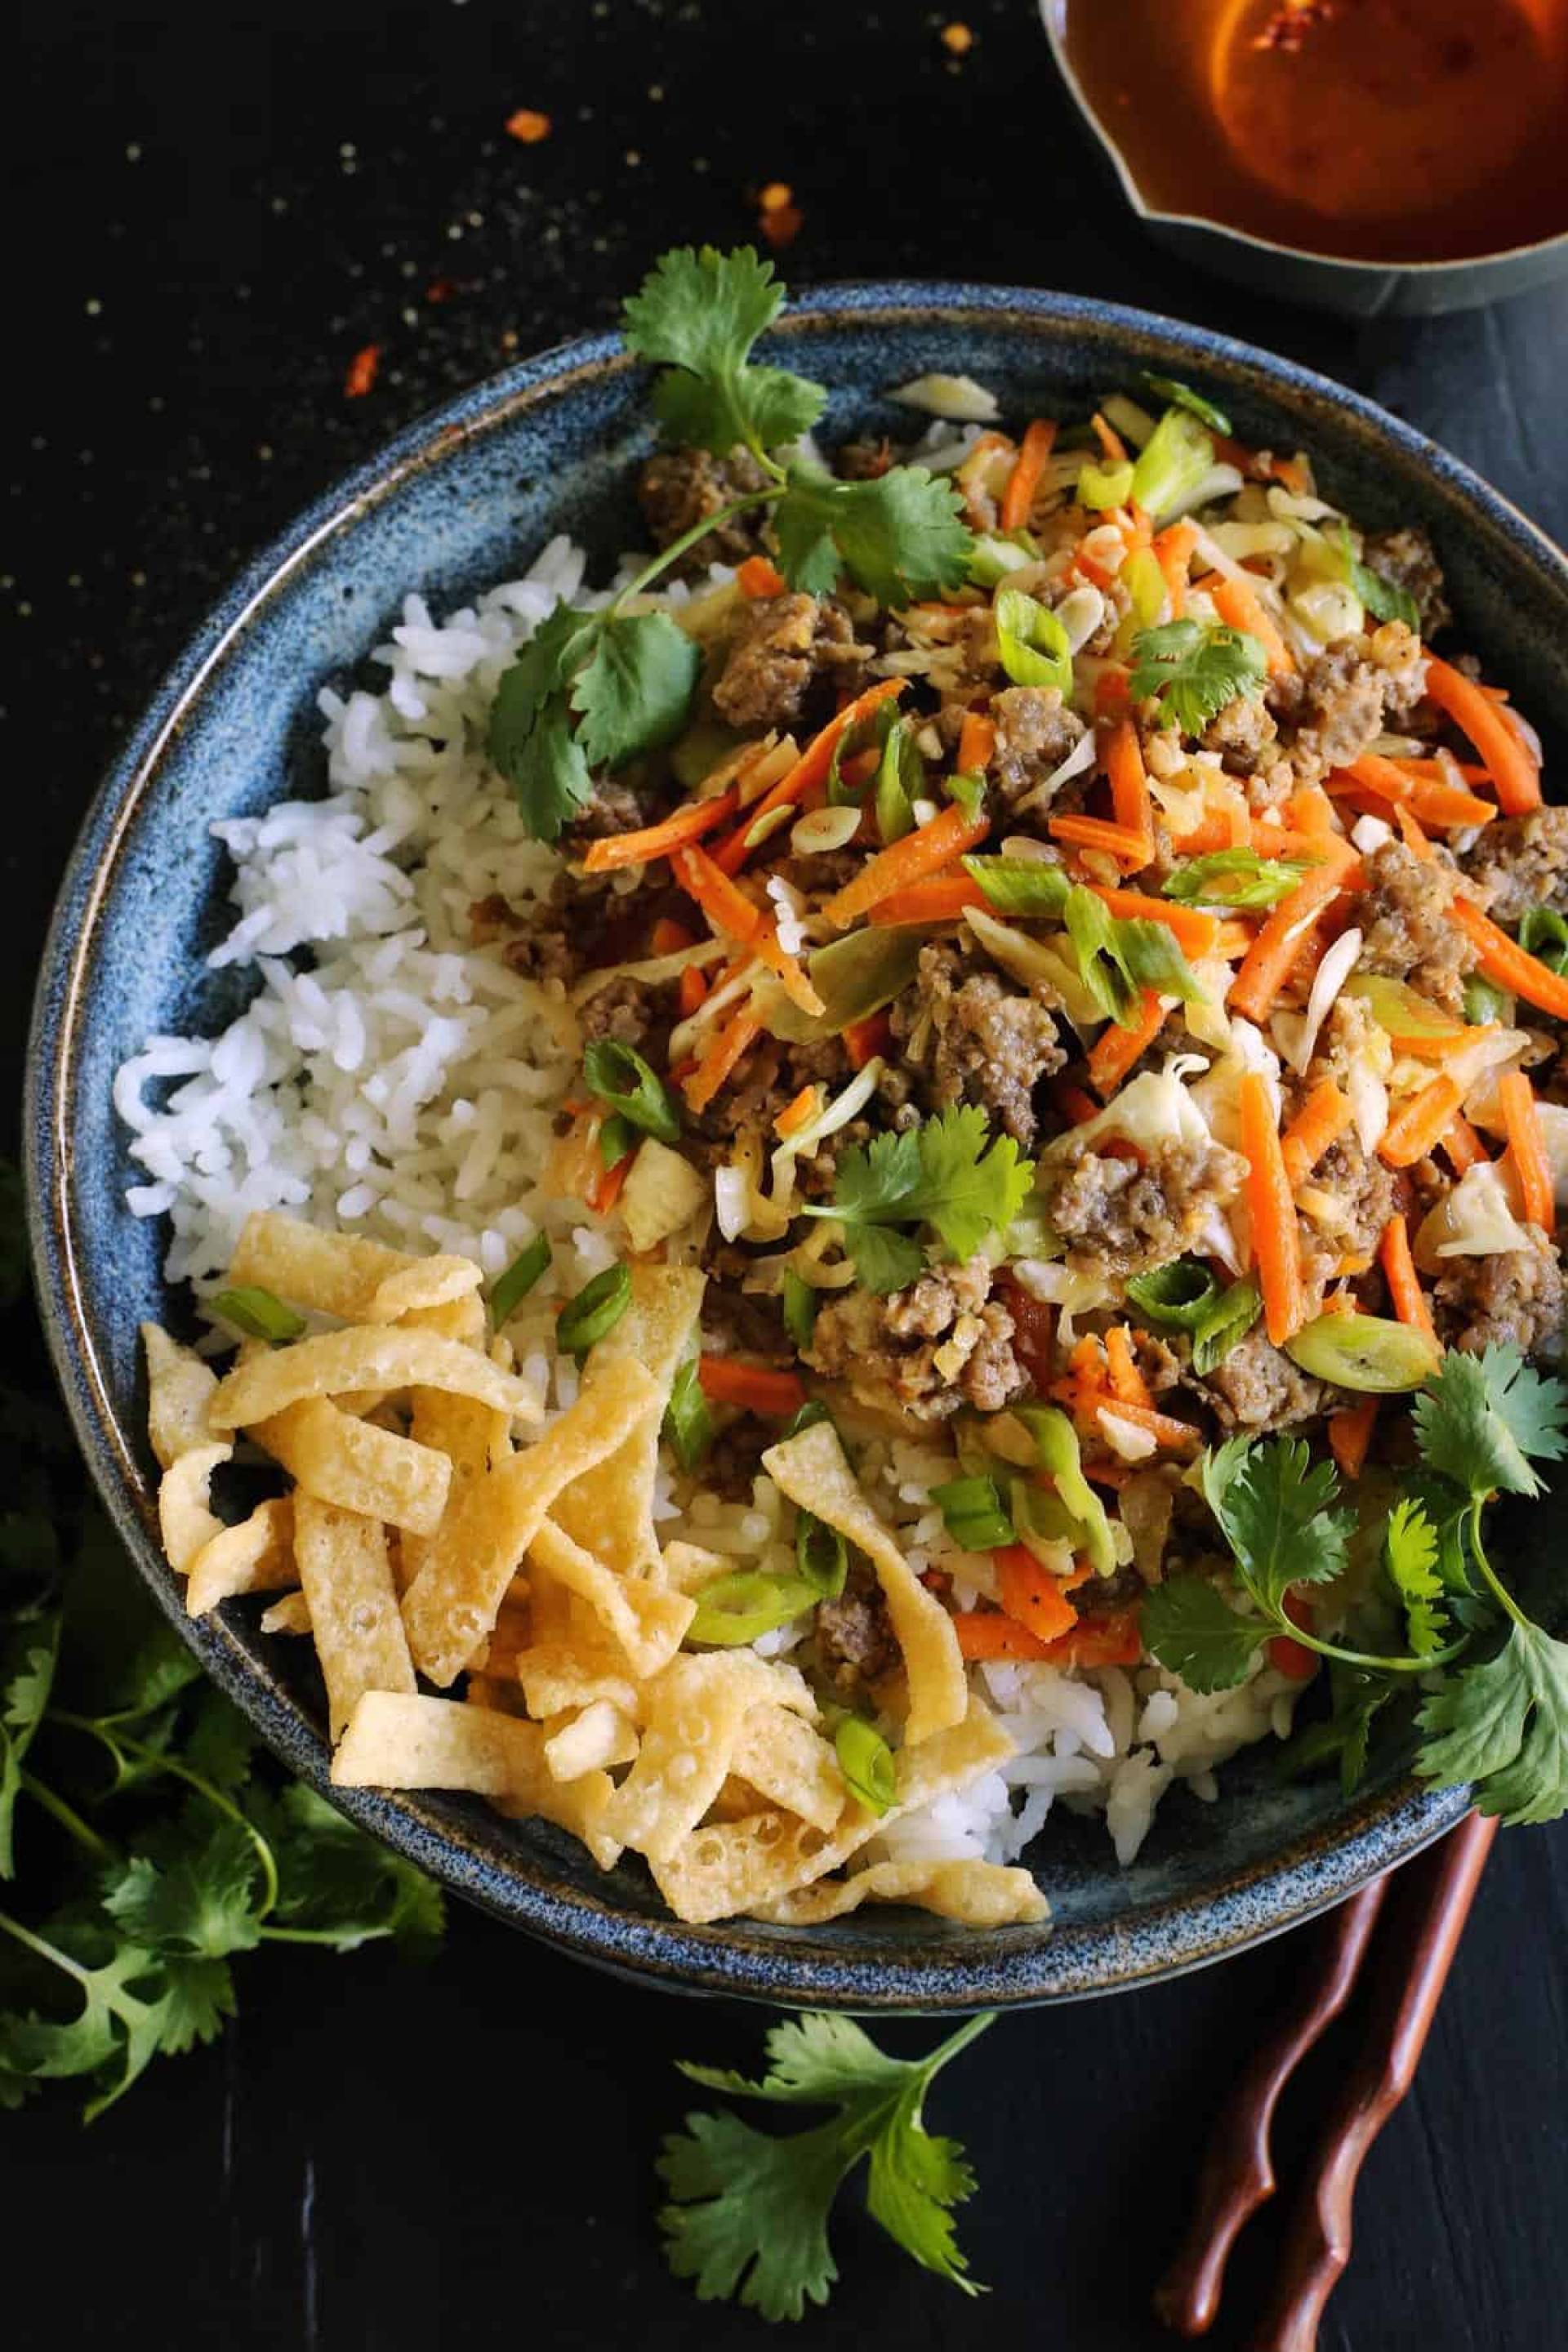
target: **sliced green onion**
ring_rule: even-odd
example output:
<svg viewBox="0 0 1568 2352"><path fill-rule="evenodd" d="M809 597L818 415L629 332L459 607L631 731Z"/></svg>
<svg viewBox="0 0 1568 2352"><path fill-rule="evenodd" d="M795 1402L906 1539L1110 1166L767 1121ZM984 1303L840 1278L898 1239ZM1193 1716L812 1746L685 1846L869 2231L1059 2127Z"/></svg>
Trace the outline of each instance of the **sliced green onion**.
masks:
<svg viewBox="0 0 1568 2352"><path fill-rule="evenodd" d="M1005 913L1026 916L1059 918L1064 912L1072 886L1063 867L1047 860L1016 856L963 856L962 866L981 887L990 904Z"/></svg>
<svg viewBox="0 0 1568 2352"><path fill-rule="evenodd" d="M773 1577L757 1570L728 1572L702 1588L686 1640L722 1647L746 1645L785 1624L812 1606L820 1596L799 1577Z"/></svg>
<svg viewBox="0 0 1568 2352"><path fill-rule="evenodd" d="M1072 657L1067 630L1054 612L1021 591L1004 588L995 596L994 615L1002 663L1011 681L1017 685L1056 689L1068 698L1073 688Z"/></svg>
<svg viewBox="0 0 1568 2352"><path fill-rule="evenodd" d="M889 730L876 778L874 805L878 829L884 845L890 845L914 828L913 801L923 794L925 784L924 762L915 744L911 730L900 722Z"/></svg>
<svg viewBox="0 0 1568 2352"><path fill-rule="evenodd" d="M663 1422L663 1433L683 1471L694 1472L706 1457L713 1439L713 1426L711 1415L699 1379L697 1360L693 1358L681 1364L676 1372Z"/></svg>
<svg viewBox="0 0 1568 2352"><path fill-rule="evenodd" d="M307 1319L264 1287L242 1286L223 1290L210 1302L214 1312L246 1336L277 1345L298 1339L307 1328Z"/></svg>
<svg viewBox="0 0 1568 2352"><path fill-rule="evenodd" d="M1153 920L1138 918L1113 919L1111 953L1118 958L1131 981L1141 989L1149 989L1189 1002L1200 1001L1205 993L1174 935L1165 924Z"/></svg>
<svg viewBox="0 0 1568 2352"><path fill-rule="evenodd" d="M1348 524L1341 520L1336 547L1342 562L1342 578L1374 619L1383 622L1399 620L1419 635L1421 613L1415 598L1405 588L1368 566L1354 555Z"/></svg>
<svg viewBox="0 0 1568 2352"><path fill-rule="evenodd" d="M1009 572L1040 561L1040 547L1024 533L1010 537L982 535L975 537L969 558L968 578L975 586L994 590Z"/></svg>
<svg viewBox="0 0 1568 2352"><path fill-rule="evenodd" d="M1499 1023L1511 1024L1515 1002L1509 992L1479 974L1472 974L1466 978L1463 986L1463 1006L1465 1022L1470 1025L1485 1026Z"/></svg>
<svg viewBox="0 0 1568 2352"><path fill-rule="evenodd" d="M842 774L844 762L870 748L884 749L899 714L891 703L888 702L839 735L834 745L827 776L826 799L829 805L860 805L866 787L851 788Z"/></svg>
<svg viewBox="0 0 1568 2352"><path fill-rule="evenodd" d="M880 1815L889 1810L897 1797L897 1774L892 1752L881 1736L863 1717L848 1716L839 1725L835 1735L835 1748L848 1791L868 1811Z"/></svg>
<svg viewBox="0 0 1568 2352"><path fill-rule="evenodd" d="M931 1496L941 1507L947 1531L962 1549L971 1551L990 1550L1009 1545L1016 1539L1014 1527L995 1480L988 1476L964 1476L931 1488Z"/></svg>
<svg viewBox="0 0 1568 2352"><path fill-rule="evenodd" d="M1270 908L1292 892L1312 866L1309 861L1268 859L1251 848L1237 848L1209 854L1180 864L1165 879L1162 894L1182 903L1200 903L1230 910Z"/></svg>
<svg viewBox="0 0 1568 2352"><path fill-rule="evenodd" d="M1156 1325L1192 1332L1198 1328L1220 1296L1218 1285L1207 1269L1193 1259L1181 1259L1145 1274L1128 1278L1124 1286L1128 1297Z"/></svg>
<svg viewBox="0 0 1568 2352"><path fill-rule="evenodd" d="M492 1328L500 1331L552 1264L552 1244L542 1231L527 1244L498 1279L489 1295L489 1308Z"/></svg>
<svg viewBox="0 0 1568 2352"><path fill-rule="evenodd" d="M1077 488L1078 503L1088 509L1099 511L1116 508L1125 503L1132 489L1134 468L1131 460L1109 466L1089 463L1080 469Z"/></svg>
<svg viewBox="0 0 1568 2352"><path fill-rule="evenodd" d="M1256 1284L1247 1278L1232 1285L1212 1303L1193 1330L1192 1370L1203 1378L1214 1370L1246 1337L1262 1311L1261 1295Z"/></svg>
<svg viewBox="0 0 1568 2352"><path fill-rule="evenodd" d="M672 1094L644 1057L631 1046L611 1038L591 1042L584 1055L584 1075L590 1090L637 1129L668 1144L679 1140L682 1122Z"/></svg>
<svg viewBox="0 0 1568 2352"><path fill-rule="evenodd" d="M1228 439L1232 436L1232 425L1226 412L1181 381L1152 373L1145 373L1144 380L1150 389L1170 403L1186 410L1215 432Z"/></svg>
<svg viewBox="0 0 1568 2352"><path fill-rule="evenodd" d="M958 772L947 780L946 789L951 800L963 808L967 817L972 821L979 814L985 799L986 786L984 775Z"/></svg>
<svg viewBox="0 0 1568 2352"><path fill-rule="evenodd" d="M1519 928L1519 945L1554 972L1561 974L1568 970L1568 923L1554 908L1537 905L1528 909Z"/></svg>
<svg viewBox="0 0 1568 2352"><path fill-rule="evenodd" d="M796 1411L785 1425L780 1442L784 1443L813 1426L832 1420L827 1407L817 1399L808 1399Z"/></svg>
<svg viewBox="0 0 1568 2352"><path fill-rule="evenodd" d="M820 1303L819 1293L794 1269L786 1267L783 1276L782 1297L783 1316L787 1334L802 1352L810 1346Z"/></svg>
<svg viewBox="0 0 1568 2352"><path fill-rule="evenodd" d="M1166 519L1189 499L1209 473L1215 461L1213 442L1194 415L1178 404L1166 409L1135 464L1131 495L1155 523Z"/></svg>
<svg viewBox="0 0 1568 2352"><path fill-rule="evenodd" d="M606 1170L613 1169L638 1144L638 1133L632 1122L618 1111L606 1118L600 1128L597 1142L602 1162Z"/></svg>
<svg viewBox="0 0 1568 2352"><path fill-rule="evenodd" d="M1016 1409L1016 1416L1035 1439L1038 1465L1050 1475L1057 1494L1080 1528L1082 1544L1096 1574L1110 1575L1117 1563L1109 1519L1103 1505L1083 1474L1079 1437L1068 1416L1056 1407L1026 1406Z"/></svg>
<svg viewBox="0 0 1568 2352"><path fill-rule="evenodd" d="M1152 627L1160 622L1168 593L1164 574L1151 548L1144 546L1135 549L1123 564L1121 577L1131 598L1131 621L1135 631Z"/></svg>
<svg viewBox="0 0 1568 2352"><path fill-rule="evenodd" d="M562 1350L581 1357L610 1333L626 1311L631 1297L631 1275L626 1265L617 1262L591 1279L565 1307L556 1326L557 1344Z"/></svg>
<svg viewBox="0 0 1568 2352"><path fill-rule="evenodd" d="M810 1511L803 1508L797 1515L795 1540L797 1575L822 1599L836 1599L844 1591L848 1564L847 1546L843 1536Z"/></svg>
<svg viewBox="0 0 1568 2352"><path fill-rule="evenodd" d="M1416 1390L1436 1367L1441 1353L1437 1342L1420 1330L1397 1320L1352 1313L1324 1315L1303 1326L1284 1345L1289 1359L1312 1376L1360 1393L1399 1393Z"/></svg>

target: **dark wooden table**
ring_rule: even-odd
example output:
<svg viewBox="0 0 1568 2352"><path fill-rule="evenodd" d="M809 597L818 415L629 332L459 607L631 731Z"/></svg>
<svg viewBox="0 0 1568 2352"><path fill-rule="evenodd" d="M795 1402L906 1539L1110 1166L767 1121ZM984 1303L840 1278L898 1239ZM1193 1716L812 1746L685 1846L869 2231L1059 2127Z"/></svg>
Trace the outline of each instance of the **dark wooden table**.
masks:
<svg viewBox="0 0 1568 2352"><path fill-rule="evenodd" d="M1242 297L1164 258L1127 215L1058 93L1029 0L958 0L974 46L953 59L937 11L900 0L857 10L837 0L535 0L269 5L190 16L59 0L28 15L8 76L10 491L0 543L8 732L0 1030L14 1068L53 877L105 759L220 583L306 499L439 394L579 327L602 322L664 246L752 234L760 184L790 183L805 221L784 268L795 281L909 272L1068 287L1234 330L1364 388L1462 454L1558 537L1568 536L1567 289L1446 321L1354 326ZM162 2342L254 2352L761 2343L762 2323L698 2305L663 2273L652 2224L652 2153L683 2104L672 2059L751 2060L762 2014L623 1989L462 1914L435 1967L262 1957L243 1969L243 2015L221 2048L157 2068L124 2105L85 2135L63 2103L0 2121L4 2339L18 2352ZM809 2342L957 2349L1017 2340L1077 2352L1150 2352L1149 2288L1179 2228L1212 2107L1300 1963L1296 1937L1131 1999L1004 2021L942 2085L933 2113L967 2139L984 2185L962 2233L991 2297L973 2304L913 2270L852 2210L836 2231L844 2282ZM1568 1835L1536 1831L1501 1840L1415 2095L1375 2151L1363 2182L1357 2259L1323 2333L1332 2352L1531 2352L1565 2340L1563 1941L1568 1920ZM502 128L525 105L552 116L552 137L525 147ZM1269 2260L1265 2229L1237 2265L1238 2313ZM1302 2146L1315 2106L1308 2085L1284 2116L1285 2152ZM374 389L344 398L350 359L381 346ZM1353 2019L1321 2056L1318 2087L1342 2063Z"/></svg>

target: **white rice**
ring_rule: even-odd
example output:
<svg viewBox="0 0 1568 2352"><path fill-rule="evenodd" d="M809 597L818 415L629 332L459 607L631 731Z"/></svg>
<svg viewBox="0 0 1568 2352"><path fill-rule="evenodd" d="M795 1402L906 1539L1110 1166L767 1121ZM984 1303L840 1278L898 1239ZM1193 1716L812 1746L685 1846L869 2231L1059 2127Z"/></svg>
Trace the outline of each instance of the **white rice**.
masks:
<svg viewBox="0 0 1568 2352"><path fill-rule="evenodd" d="M480 750L498 677L560 597L590 605L580 551L556 538L527 573L437 624L416 594L374 660L388 673L383 692L321 693L329 795L213 825L234 862L234 925L209 961L252 970L257 990L247 1009L216 1037L154 1037L117 1073L113 1097L144 1179L126 1192L132 1214L169 1218L168 1278L208 1293L223 1276L247 1215L275 1207L411 1249L461 1252L496 1276L542 1227L555 1244L553 1268L508 1328L521 1371L557 1412L576 1396L576 1367L553 1352L552 1304L614 1260L616 1243L582 1206L547 1190L553 1109L576 1063L573 1025L561 1002L508 970L500 947L471 944L470 908L493 894L521 910L550 891L555 856L531 840ZM1214 1768L1251 1740L1287 1734L1298 1685L1263 1665L1239 1689L1203 1698L1160 1668L1086 1673L995 1662L971 1671L1016 1743L1006 1768L896 1822L863 1859L1018 1858L1056 1804L1104 1814L1120 1862L1131 1863L1173 1780L1212 1799ZM858 1433L856 1451L869 1493L897 1527L915 1572L942 1567L962 1608L993 1593L990 1560L955 1549L929 1493L952 1466L939 1449ZM762 1477L750 1505L733 1506L680 1478L662 1487L659 1514L671 1529L724 1556L787 1572L794 1560L793 1512ZM805 1619L758 1644L778 1656L805 1638Z"/></svg>

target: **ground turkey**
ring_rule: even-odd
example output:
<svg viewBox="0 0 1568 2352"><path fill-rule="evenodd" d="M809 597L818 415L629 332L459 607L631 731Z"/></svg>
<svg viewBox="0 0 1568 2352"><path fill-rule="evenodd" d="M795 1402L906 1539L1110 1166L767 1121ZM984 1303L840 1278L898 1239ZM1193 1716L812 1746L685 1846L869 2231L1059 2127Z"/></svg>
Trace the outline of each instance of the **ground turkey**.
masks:
<svg viewBox="0 0 1568 2352"><path fill-rule="evenodd" d="M786 728L801 719L809 699L822 700L830 711L838 688L857 685L869 649L856 643L848 615L837 603L792 593L754 601L744 608L710 695L720 718L738 729Z"/></svg>
<svg viewBox="0 0 1568 2352"><path fill-rule="evenodd" d="M1260 1325L1236 1346L1212 1372L1191 1385L1209 1403L1227 1428L1258 1432L1286 1428L1321 1411L1326 1392L1322 1384L1303 1375L1287 1355L1271 1344Z"/></svg>
<svg viewBox="0 0 1568 2352"><path fill-rule="evenodd" d="M1279 731L1274 717L1259 694L1236 694L1209 722L1202 740L1204 750L1221 754L1226 772L1249 777L1258 769L1265 747L1275 742Z"/></svg>
<svg viewBox="0 0 1568 2352"><path fill-rule="evenodd" d="M1301 1185L1300 1244L1303 1270L1309 1283L1326 1284L1337 1276L1342 1259L1371 1259L1396 1207L1395 1181L1382 1161L1365 1152L1352 1129L1324 1153Z"/></svg>
<svg viewBox="0 0 1568 2352"><path fill-rule="evenodd" d="M993 698L989 711L996 730L995 748L990 772L1009 805L1016 805L1034 793L1067 758L1085 733L1085 722L1065 705L1058 688L1008 688Z"/></svg>
<svg viewBox="0 0 1568 2352"><path fill-rule="evenodd" d="M1247 1171L1244 1158L1218 1145L1191 1143L1173 1139L1134 1158L1118 1157L1074 1145L1041 1162L1039 1181L1047 1222L1068 1247L1068 1264L1074 1271L1131 1274L1157 1267L1202 1244L1212 1228L1215 1211L1223 1211L1237 1196Z"/></svg>
<svg viewBox="0 0 1568 2352"><path fill-rule="evenodd" d="M925 1421L942 1421L968 1404L982 1412L997 1412L1025 1393L1030 1382L1013 1349L1014 1318L1001 1299L991 1295L993 1269L979 1255L965 1265L932 1269L905 1289L881 1298L859 1288L834 1297L820 1308L805 1360L829 1379L847 1381L862 1403Z"/></svg>
<svg viewBox="0 0 1568 2352"><path fill-rule="evenodd" d="M1416 603L1420 633L1426 641L1449 624L1453 616L1446 598L1444 574L1426 531L1418 527L1407 527L1366 539L1363 559L1367 566L1394 585L1404 588Z"/></svg>
<svg viewBox="0 0 1568 2352"><path fill-rule="evenodd" d="M1022 1145L1032 1143L1037 1127L1032 1090L1040 1079L1063 1067L1067 1056L1059 1043L1048 995L1042 989L1026 992L991 969L973 970L965 950L953 943L932 942L921 950L915 984L894 1004L892 1032L901 1043L929 1024L929 1044L925 1049L926 1091L931 1106L939 1109L963 1103L980 1106Z"/></svg>
<svg viewBox="0 0 1568 2352"><path fill-rule="evenodd" d="M1360 902L1358 919L1364 933L1358 965L1363 971L1399 976L1449 1013L1463 1013L1463 977L1473 969L1477 951L1453 919L1453 902L1459 877L1451 866L1437 858L1421 862L1402 843L1390 841L1369 855L1365 866L1365 894Z"/></svg>
<svg viewBox="0 0 1568 2352"><path fill-rule="evenodd" d="M1563 909L1568 902L1568 805L1539 808L1487 824L1464 861L1467 881L1474 886L1477 900L1486 906L1494 922L1513 929L1532 908L1549 904Z"/></svg>
<svg viewBox="0 0 1568 2352"><path fill-rule="evenodd" d="M876 1683L900 1664L901 1654L879 1582L858 1558L852 1562L843 1594L817 1604L814 1632L817 1662L825 1675L843 1693L849 1694L865 1685Z"/></svg>
<svg viewBox="0 0 1568 2352"><path fill-rule="evenodd" d="M1303 673L1273 680L1267 690L1270 708L1294 724L1290 761L1300 782L1309 783L1358 758L1390 724L1406 719L1425 693L1425 667L1419 642L1403 624L1391 621L1371 634L1342 638L1313 659Z"/></svg>
<svg viewBox="0 0 1568 2352"><path fill-rule="evenodd" d="M577 853L590 842L637 830L652 821L656 812L646 806L629 784L615 778L597 779L588 801L575 813L563 834L563 848L567 855Z"/></svg>
<svg viewBox="0 0 1568 2352"><path fill-rule="evenodd" d="M1564 1283L1562 1266L1551 1239L1534 1226L1528 1228L1529 1246L1512 1252L1450 1259L1434 1284L1432 1293L1439 1338L1462 1351L1474 1354L1491 1345L1510 1342L1528 1354L1561 1355L1564 1338Z"/></svg>
<svg viewBox="0 0 1568 2352"><path fill-rule="evenodd" d="M700 521L742 497L767 487L767 478L751 452L738 446L724 459L691 447L661 452L649 460L638 481L637 497L655 544L664 549ZM679 560L676 570L694 576L716 562L737 564L759 549L758 532L765 509L728 520L694 544Z"/></svg>

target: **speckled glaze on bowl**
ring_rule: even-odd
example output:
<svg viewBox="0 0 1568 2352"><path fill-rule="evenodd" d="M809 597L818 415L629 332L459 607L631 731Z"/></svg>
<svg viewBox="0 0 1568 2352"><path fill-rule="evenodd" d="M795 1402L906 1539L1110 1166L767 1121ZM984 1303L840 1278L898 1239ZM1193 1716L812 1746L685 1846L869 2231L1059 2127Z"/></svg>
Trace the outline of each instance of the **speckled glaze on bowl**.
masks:
<svg viewBox="0 0 1568 2352"><path fill-rule="evenodd" d="M320 1692L300 1644L258 1637L251 1603L191 1623L156 1544L136 1328L143 1316L181 1316L158 1272L164 1235L122 1208L132 1167L110 1103L113 1070L150 1033L211 1024L237 1006L244 982L205 972L202 958L222 928L223 861L208 824L323 784L314 696L361 666L413 585L439 607L520 568L552 530L569 529L603 558L636 540L627 483L650 436L643 375L607 336L548 352L456 399L314 507L231 591L178 664L91 809L63 887L40 978L30 1051L26 1135L37 1286L58 1372L90 1470L146 1582L202 1661L292 1769L327 1789ZM968 1932L911 1913L865 1911L819 1928L786 1930L744 1922L694 1928L669 1920L638 1864L602 1876L574 1842L544 1825L509 1825L475 1801L330 1791L349 1814L474 1902L557 1946L641 1979L784 2003L935 2011L1103 1994L1214 1960L1321 1910L1448 1827L1465 1810L1462 1793L1429 1796L1392 1770L1346 1804L1331 1780L1289 1786L1258 1754L1230 1766L1218 1805L1173 1790L1135 1867L1116 1872L1102 1826L1054 1818L1033 1859L1055 1909L1055 1928ZM1568 724L1568 565L1515 509L1421 436L1331 383L1234 341L1107 306L1029 291L899 282L833 289L805 302L770 340L773 355L835 387L826 433L909 428L877 392L929 369L969 372L997 387L1010 414L1086 406L1089 394L1152 369L1185 377L1225 404L1250 441L1315 449L1328 488L1376 524L1421 519L1438 541L1466 632L1550 736Z"/></svg>

